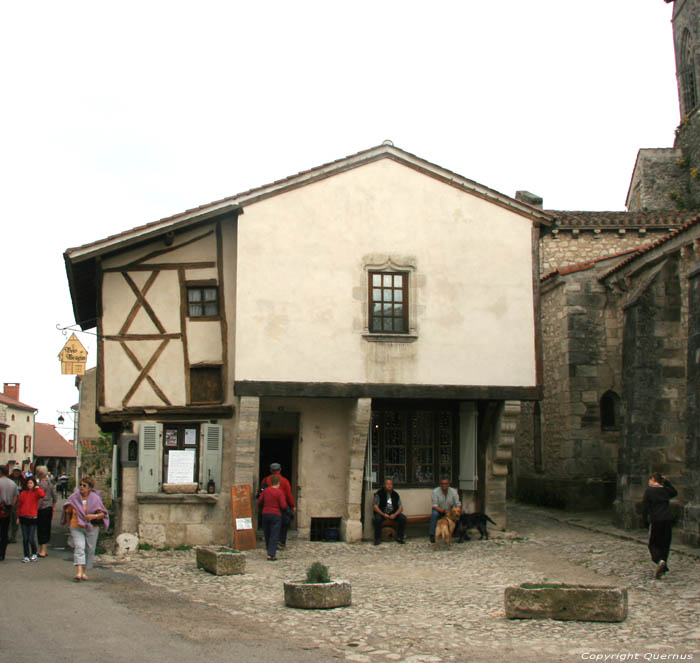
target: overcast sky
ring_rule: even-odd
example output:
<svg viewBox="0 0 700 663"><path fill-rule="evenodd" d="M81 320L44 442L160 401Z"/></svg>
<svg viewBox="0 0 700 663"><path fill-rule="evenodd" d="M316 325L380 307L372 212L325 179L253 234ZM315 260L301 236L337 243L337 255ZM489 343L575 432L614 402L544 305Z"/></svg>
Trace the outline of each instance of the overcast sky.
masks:
<svg viewBox="0 0 700 663"><path fill-rule="evenodd" d="M669 4L659 0L513 0L304 2L68 2L6 2L0 11L0 54L2 61L0 176L2 311L0 381L21 383L21 400L40 409L37 420L52 423L78 399L72 376L61 376L57 355L66 339L54 327L74 323L62 256L64 250L330 161L391 139L399 147L509 195L523 188L543 196L546 209L622 210L638 148L671 146L678 115ZM93 365L95 358L95 337L80 333Z"/></svg>

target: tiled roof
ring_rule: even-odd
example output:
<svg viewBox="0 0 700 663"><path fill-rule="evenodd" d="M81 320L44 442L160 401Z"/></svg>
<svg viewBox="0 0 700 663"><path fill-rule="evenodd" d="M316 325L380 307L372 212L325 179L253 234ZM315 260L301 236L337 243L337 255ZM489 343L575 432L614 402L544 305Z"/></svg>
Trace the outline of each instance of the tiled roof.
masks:
<svg viewBox="0 0 700 663"><path fill-rule="evenodd" d="M558 267L542 276L540 280L542 282L546 281L558 275L565 275L576 272L583 271L594 268L597 263L638 252L638 248L632 248L627 250L603 256L593 259Z"/></svg>
<svg viewBox="0 0 700 663"><path fill-rule="evenodd" d="M35 425L35 433L34 456L44 458L76 458L76 451L70 443L57 431L54 425L36 422Z"/></svg>
<svg viewBox="0 0 700 663"><path fill-rule="evenodd" d="M643 228L654 227L670 229L681 226L698 215L700 211L676 211L678 210L629 212L623 211L563 211L547 210L554 218L553 228L598 228L602 229L611 228Z"/></svg>
<svg viewBox="0 0 700 663"><path fill-rule="evenodd" d="M32 411L32 412L37 411L37 408L31 406L23 403L12 398L3 393L0 393L0 404L2 404L19 409L22 409Z"/></svg>
<svg viewBox="0 0 700 663"><path fill-rule="evenodd" d="M638 249L630 256L616 265L600 277L600 280L603 280L631 263L639 257L660 246L666 243L700 223L700 217L696 213L695 217L685 223L679 228L659 239Z"/></svg>

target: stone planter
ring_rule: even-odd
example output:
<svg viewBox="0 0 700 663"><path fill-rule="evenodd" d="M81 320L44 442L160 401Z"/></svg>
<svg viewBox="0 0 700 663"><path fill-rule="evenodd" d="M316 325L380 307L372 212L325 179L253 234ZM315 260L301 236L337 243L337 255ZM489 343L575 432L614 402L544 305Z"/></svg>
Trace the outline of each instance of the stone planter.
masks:
<svg viewBox="0 0 700 663"><path fill-rule="evenodd" d="M506 617L512 619L545 619L608 622L620 622L626 620L628 608L628 597L626 588L598 586L552 584L534 584L526 583L518 586L507 587L504 596Z"/></svg>
<svg viewBox="0 0 700 663"><path fill-rule="evenodd" d="M284 590L285 606L304 609L328 609L347 606L351 605L351 584L346 581L334 581L329 583L284 582Z"/></svg>
<svg viewBox="0 0 700 663"><path fill-rule="evenodd" d="M198 568L202 568L211 573L217 575L226 575L243 574L245 571L246 557L244 553L231 551L233 550L229 548L216 546L201 546L196 549L196 559Z"/></svg>
<svg viewBox="0 0 700 663"><path fill-rule="evenodd" d="M163 492L171 494L182 493L187 493L191 494L197 492L198 485L197 483L175 484L170 484L164 483L162 486Z"/></svg>

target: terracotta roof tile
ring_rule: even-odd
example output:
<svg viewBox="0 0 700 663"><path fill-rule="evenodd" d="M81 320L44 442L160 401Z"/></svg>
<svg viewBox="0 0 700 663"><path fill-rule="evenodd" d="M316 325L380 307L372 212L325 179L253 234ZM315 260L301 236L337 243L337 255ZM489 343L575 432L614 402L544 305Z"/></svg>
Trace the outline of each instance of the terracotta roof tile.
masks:
<svg viewBox="0 0 700 663"><path fill-rule="evenodd" d="M564 275L593 268L597 263L638 252L638 248L632 248L627 250L603 256L593 259L567 265L560 266L542 276L540 281L543 282L552 278L558 275Z"/></svg>
<svg viewBox="0 0 700 663"><path fill-rule="evenodd" d="M554 218L554 228L587 228L592 227L604 229L608 227L613 228L642 228L647 227L672 228L681 226L698 215L700 211L679 211L675 210L630 212L622 211L567 211L547 210Z"/></svg>
<svg viewBox="0 0 700 663"><path fill-rule="evenodd" d="M76 458L76 451L73 447L55 428L52 424L41 423L37 422L35 425L35 436L34 453L36 457L47 458L55 457L64 458Z"/></svg>
<svg viewBox="0 0 700 663"><path fill-rule="evenodd" d="M700 218L696 211L696 216L685 223L679 228L657 240L636 250L632 255L615 266L600 277L601 281L620 270L631 263L639 257L656 248L666 243L691 228L700 223Z"/></svg>
<svg viewBox="0 0 700 663"><path fill-rule="evenodd" d="M0 393L0 404L2 404L20 409L32 411L37 411L37 408L31 406L16 400L10 397L3 393Z"/></svg>

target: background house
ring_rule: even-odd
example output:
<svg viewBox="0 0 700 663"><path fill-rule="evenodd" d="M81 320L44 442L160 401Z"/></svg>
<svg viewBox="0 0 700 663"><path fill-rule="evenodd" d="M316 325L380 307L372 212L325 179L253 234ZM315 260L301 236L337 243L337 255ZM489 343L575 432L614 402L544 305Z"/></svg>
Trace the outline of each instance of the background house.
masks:
<svg viewBox="0 0 700 663"><path fill-rule="evenodd" d="M20 383L4 383L3 391L0 395L0 463L12 467L19 467L26 471L33 466L35 430L34 432L36 408L21 402L20 397Z"/></svg>
<svg viewBox="0 0 700 663"><path fill-rule="evenodd" d="M35 426L35 465L45 465L57 477L64 472L70 476L74 476L76 461L76 448L60 434L52 424L37 422Z"/></svg>

